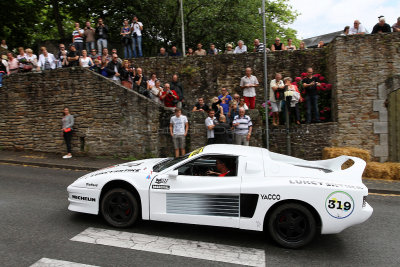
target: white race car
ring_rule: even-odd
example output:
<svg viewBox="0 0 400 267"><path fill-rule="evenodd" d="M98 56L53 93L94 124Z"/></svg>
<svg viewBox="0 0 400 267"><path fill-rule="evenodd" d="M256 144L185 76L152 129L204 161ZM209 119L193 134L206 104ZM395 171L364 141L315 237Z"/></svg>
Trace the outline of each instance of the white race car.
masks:
<svg viewBox="0 0 400 267"><path fill-rule="evenodd" d="M308 161L271 152L263 148L232 145L210 145L191 152L180 158L160 158L135 161L99 170L81 177L68 187L69 199L69 210L78 212L101 215L113 227L129 227L139 219L183 223L229 227L259 231L266 230L277 243L287 248L298 248L310 242L317 233L328 234L338 233L350 226L364 222L371 216L373 209L366 201L368 190L361 179L366 163L359 158L346 156L320 161ZM341 170L342 164L350 159L354 161L353 165L347 169Z"/></svg>

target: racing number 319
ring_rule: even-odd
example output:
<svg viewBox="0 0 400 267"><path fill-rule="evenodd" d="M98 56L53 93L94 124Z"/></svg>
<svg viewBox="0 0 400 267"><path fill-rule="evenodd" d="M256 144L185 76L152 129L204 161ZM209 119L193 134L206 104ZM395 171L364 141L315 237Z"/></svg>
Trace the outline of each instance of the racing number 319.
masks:
<svg viewBox="0 0 400 267"><path fill-rule="evenodd" d="M342 207L342 201L333 200L329 200L328 207L328 208L333 209L336 207L336 203L338 204L337 207L337 209L342 210L342 209L346 211L350 210L351 208L351 203L346 201L346 203L345 201Z"/></svg>

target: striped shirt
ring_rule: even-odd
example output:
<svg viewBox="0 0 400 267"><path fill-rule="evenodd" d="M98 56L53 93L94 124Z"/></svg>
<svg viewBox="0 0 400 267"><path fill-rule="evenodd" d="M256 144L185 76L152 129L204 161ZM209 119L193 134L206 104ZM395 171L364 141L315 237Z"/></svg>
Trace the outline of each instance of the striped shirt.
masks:
<svg viewBox="0 0 400 267"><path fill-rule="evenodd" d="M84 32L82 29L77 30L75 29L72 34L72 35L74 38L74 42L83 42L83 38Z"/></svg>
<svg viewBox="0 0 400 267"><path fill-rule="evenodd" d="M247 135L249 131L249 128L253 126L252 125L251 118L247 115L242 116L244 117L240 117L240 115L236 115L234 118L233 124L239 123L239 125L237 126L235 126L235 134L242 135Z"/></svg>

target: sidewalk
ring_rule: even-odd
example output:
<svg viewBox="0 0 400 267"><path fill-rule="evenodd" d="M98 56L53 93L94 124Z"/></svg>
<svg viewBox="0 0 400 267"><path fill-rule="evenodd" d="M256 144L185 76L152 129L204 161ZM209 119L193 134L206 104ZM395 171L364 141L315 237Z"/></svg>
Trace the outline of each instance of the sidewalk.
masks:
<svg viewBox="0 0 400 267"><path fill-rule="evenodd" d="M61 155L46 153L30 152L0 151L0 163L4 163L36 166L40 167L59 168L76 170L93 171L110 166L126 162L129 162L126 160L110 158L76 156L70 159L63 159ZM363 179L364 184L368 187L370 193L393 194L400 195L400 181L383 180L373 179Z"/></svg>

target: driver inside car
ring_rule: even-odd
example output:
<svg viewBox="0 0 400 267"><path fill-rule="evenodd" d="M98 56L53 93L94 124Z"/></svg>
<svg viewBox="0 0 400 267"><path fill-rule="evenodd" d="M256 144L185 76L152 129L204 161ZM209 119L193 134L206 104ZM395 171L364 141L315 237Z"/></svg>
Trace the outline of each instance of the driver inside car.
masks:
<svg viewBox="0 0 400 267"><path fill-rule="evenodd" d="M217 159L216 162L216 167L218 172L216 172L209 170L207 171L207 175L213 176L217 176L222 177L229 175L229 173L232 171L227 167L227 163L225 162L221 159Z"/></svg>

